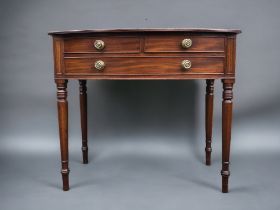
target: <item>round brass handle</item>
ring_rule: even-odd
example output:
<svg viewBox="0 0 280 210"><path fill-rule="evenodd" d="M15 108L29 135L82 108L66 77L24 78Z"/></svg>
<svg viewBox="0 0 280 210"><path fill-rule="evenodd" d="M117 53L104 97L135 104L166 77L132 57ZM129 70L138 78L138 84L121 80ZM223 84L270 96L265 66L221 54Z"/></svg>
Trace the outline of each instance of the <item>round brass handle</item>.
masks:
<svg viewBox="0 0 280 210"><path fill-rule="evenodd" d="M98 50L103 50L105 46L105 45L104 41L100 40L95 40L94 45L94 47Z"/></svg>
<svg viewBox="0 0 280 210"><path fill-rule="evenodd" d="M185 70L187 70L191 68L191 61L189 60L183 60L181 63L182 68Z"/></svg>
<svg viewBox="0 0 280 210"><path fill-rule="evenodd" d="M191 47L192 45L192 40L188 38L187 39L183 39L181 44L183 48L185 48L186 49Z"/></svg>
<svg viewBox="0 0 280 210"><path fill-rule="evenodd" d="M94 68L99 71L102 71L105 67L105 62L101 60L97 60L94 65Z"/></svg>

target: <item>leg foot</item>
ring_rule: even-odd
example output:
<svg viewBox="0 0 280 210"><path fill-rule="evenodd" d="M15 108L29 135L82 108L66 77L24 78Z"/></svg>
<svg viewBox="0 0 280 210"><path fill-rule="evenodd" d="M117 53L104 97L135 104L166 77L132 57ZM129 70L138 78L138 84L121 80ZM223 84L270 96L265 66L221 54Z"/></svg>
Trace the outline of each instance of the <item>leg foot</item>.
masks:
<svg viewBox="0 0 280 210"><path fill-rule="evenodd" d="M222 169L221 173L222 177L222 192L224 193L228 193L228 181L230 173L229 171L223 171ZM223 163L223 165L228 165L229 167L229 163L225 163L227 162Z"/></svg>
<svg viewBox="0 0 280 210"><path fill-rule="evenodd" d="M69 174L70 170L69 169L67 170L61 170L62 177L63 183L63 191L68 191L69 189Z"/></svg>

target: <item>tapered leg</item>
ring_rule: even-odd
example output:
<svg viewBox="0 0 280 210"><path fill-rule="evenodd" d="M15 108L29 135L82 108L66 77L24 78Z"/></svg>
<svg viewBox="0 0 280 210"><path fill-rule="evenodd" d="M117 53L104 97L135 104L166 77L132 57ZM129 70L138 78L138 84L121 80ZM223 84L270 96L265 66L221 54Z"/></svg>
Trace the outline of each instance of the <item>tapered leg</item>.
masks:
<svg viewBox="0 0 280 210"><path fill-rule="evenodd" d="M80 102L80 108L81 122L82 140L82 147L83 159L83 163L86 164L88 163L88 145L87 126L87 93L86 80L79 80Z"/></svg>
<svg viewBox="0 0 280 210"><path fill-rule="evenodd" d="M63 183L63 190L65 191L69 190L69 173L70 171L68 167L68 112L67 91L67 80L56 80L57 88L57 98L58 114L59 132L60 140L61 160L61 171Z"/></svg>
<svg viewBox="0 0 280 210"><path fill-rule="evenodd" d="M222 79L223 87L223 93L222 114L222 168L221 172L222 178L222 192L227 194L228 190L228 181L230 174L229 167L230 161L229 163L230 153L231 132L232 116L232 110L233 88L234 80L230 79L224 79L223 81Z"/></svg>
<svg viewBox="0 0 280 210"><path fill-rule="evenodd" d="M213 112L213 107L214 89L214 81L213 79L210 79L206 80L206 87L205 106L205 121L206 145L205 149L206 161L206 165L211 165L211 154L212 150L211 146L212 140L212 130Z"/></svg>

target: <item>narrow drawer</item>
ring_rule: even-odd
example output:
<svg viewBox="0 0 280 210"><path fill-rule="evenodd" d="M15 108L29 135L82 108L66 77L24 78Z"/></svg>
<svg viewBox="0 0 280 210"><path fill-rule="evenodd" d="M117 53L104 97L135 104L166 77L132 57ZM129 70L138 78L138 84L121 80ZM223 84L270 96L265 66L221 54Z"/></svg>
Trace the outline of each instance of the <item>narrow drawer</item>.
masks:
<svg viewBox="0 0 280 210"><path fill-rule="evenodd" d="M222 74L224 69L224 61L223 57L213 57L209 58L203 57L189 57L183 56L181 57L114 57L92 58L65 58L65 73L69 75L126 75L147 75L170 74ZM97 63L97 67L103 64L106 66L102 69L98 70L95 65L97 61L102 61ZM191 64L190 68L183 67L182 64L183 61L187 61L186 64Z"/></svg>
<svg viewBox="0 0 280 210"><path fill-rule="evenodd" d="M145 39L145 49L144 47L145 52L200 52L224 52L224 38L222 37L213 37L195 36L173 35L167 36L169 35L152 35L150 36L146 36ZM185 41L186 42L182 43L184 39Z"/></svg>
<svg viewBox="0 0 280 210"><path fill-rule="evenodd" d="M138 37L122 37L116 36L108 37L110 36L106 37L101 37L79 38L73 38L65 39L64 44L64 52L67 53L138 53L140 50L140 38Z"/></svg>

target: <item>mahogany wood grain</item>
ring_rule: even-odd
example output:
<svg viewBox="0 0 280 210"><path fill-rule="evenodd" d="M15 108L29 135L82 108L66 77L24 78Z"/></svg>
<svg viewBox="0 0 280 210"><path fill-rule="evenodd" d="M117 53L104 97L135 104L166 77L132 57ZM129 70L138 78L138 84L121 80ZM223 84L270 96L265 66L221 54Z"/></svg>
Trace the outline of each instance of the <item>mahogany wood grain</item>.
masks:
<svg viewBox="0 0 280 210"><path fill-rule="evenodd" d="M88 163L88 140L87 121L87 93L86 80L79 80L80 106L81 124L82 142L82 143L83 163L86 164Z"/></svg>
<svg viewBox="0 0 280 210"><path fill-rule="evenodd" d="M61 76L63 75L64 67L64 60L63 56L64 46L64 40L62 38L54 37L53 38L53 48L54 66L54 72L55 76Z"/></svg>
<svg viewBox="0 0 280 210"><path fill-rule="evenodd" d="M226 43L227 47L226 52L227 50L226 63L225 74L230 75L235 74L235 68L236 50L236 36L229 36Z"/></svg>
<svg viewBox="0 0 280 210"><path fill-rule="evenodd" d="M211 165L213 111L214 95L214 79L221 79L223 84L222 121L222 192L228 192L229 166L231 131L233 86L235 79L236 35L242 31L235 29L212 29L182 28L178 29L166 28L162 29L159 28L155 29L100 29L88 30L56 31L48 33L53 37L53 45L55 80L57 87L57 99L61 157L61 170L63 182L63 190L69 190L68 144L68 117L67 84L68 80L79 80L82 141L83 163L88 163L87 96L86 80L185 80L202 79L206 80L205 113L205 141L206 165ZM105 41L105 48L100 51L96 50L94 46L94 42L96 39ZM181 47L181 41L186 38L192 39L192 46L186 50ZM98 60L104 61L106 66L102 71L97 71L94 67L94 63ZM192 64L191 68L187 70L182 70L181 63L184 60L190 60Z"/></svg>
<svg viewBox="0 0 280 210"><path fill-rule="evenodd" d="M212 131L213 113L213 108L214 90L214 80L212 79L207 79L206 82L206 86L205 105L205 122L206 140L205 138L206 145L205 149L206 157L206 165L211 165L211 155L212 149L211 145L212 141Z"/></svg>
<svg viewBox="0 0 280 210"><path fill-rule="evenodd" d="M146 36L145 39L145 46L144 51L147 52L184 52L182 53L191 52L224 52L224 45L225 39L224 37L196 36L186 35L183 34L179 35L158 35ZM192 46L188 48L187 49L183 48L181 44L183 39L186 39L184 38L188 38L192 40Z"/></svg>
<svg viewBox="0 0 280 210"><path fill-rule="evenodd" d="M68 111L67 90L67 80L56 80L57 88L57 97L58 115L59 131L60 139L61 159L61 171L63 182L63 190L68 192L69 188L69 173L70 171L68 165L68 115Z"/></svg>
<svg viewBox="0 0 280 210"><path fill-rule="evenodd" d="M125 57L113 57L93 58L70 58L65 59L65 75L73 75L77 74L81 75L85 74L100 75L152 75L159 74L157 75L172 74L190 74L194 73L201 74L223 74L224 70L224 59L220 57L207 58L201 57L189 57L185 56L177 57L172 57L130 57L129 59ZM102 71L95 70L94 64L97 60L101 60L105 62L106 66L104 70ZM181 62L186 59L190 60L192 64L191 68L188 70L184 70L181 66Z"/></svg>

